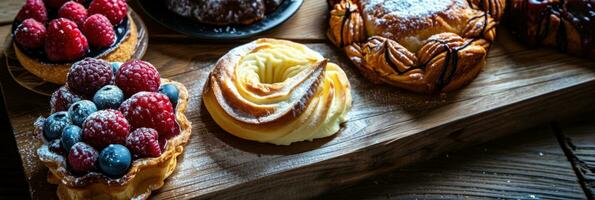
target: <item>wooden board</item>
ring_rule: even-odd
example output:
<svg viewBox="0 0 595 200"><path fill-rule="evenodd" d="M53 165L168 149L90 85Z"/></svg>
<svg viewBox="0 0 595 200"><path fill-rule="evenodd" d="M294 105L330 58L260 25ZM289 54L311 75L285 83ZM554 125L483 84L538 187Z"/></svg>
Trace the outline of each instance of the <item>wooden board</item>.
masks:
<svg viewBox="0 0 595 200"><path fill-rule="evenodd" d="M185 83L191 93L190 103L187 114L193 125L193 134L176 170L161 189L154 194L155 199L206 197L231 198L274 198L283 197L300 198L311 197L329 189L345 185L418 161L428 159L443 152L486 141L540 123L594 109L591 101L585 99L595 99L595 75L594 62L572 57L549 50L530 50L518 45L505 34L501 34L490 54L487 67L472 84L462 90L453 93L433 96L415 94L390 87L370 84L358 73L339 51L325 43L308 43L309 46L344 67L353 86L354 105L348 121L341 133L333 137L309 143L299 143L286 148L240 140L222 131L212 120L202 105L200 92L213 63L223 54L236 45L196 44L155 41L149 47L145 59L156 65L163 76ZM33 197L38 198L52 196L55 190L45 182L46 169L37 161L32 144L31 125L35 118L48 112L48 99L23 90L6 78L6 73L0 73L6 93L9 115L15 130L15 135Z"/></svg>
<svg viewBox="0 0 595 200"><path fill-rule="evenodd" d="M445 154L434 160L398 169L388 175L383 175L349 188L324 195L319 199L385 199L389 198L396 199L582 199L586 198L570 163L561 148L551 127L547 124L539 127L518 132L513 135L490 143L459 151Z"/></svg>
<svg viewBox="0 0 595 200"><path fill-rule="evenodd" d="M418 161L427 159L445 152L492 139L540 123L594 109L590 99L595 99L595 62L575 58L549 50L531 50L517 44L502 30L496 44L490 53L487 68L471 85L460 91L448 94L432 96L414 94L390 87L370 84L353 68L340 51L327 43L324 34L326 30L326 3L318 0L306 0L299 12L286 23L265 36L308 42L309 46L321 52L345 69L353 86L354 106L350 120L341 133L334 137L309 143L301 143L288 147L279 147L240 140L225 133L214 123L202 105L200 94L204 81L214 62L223 54L238 44L205 44L151 25L152 21L146 20L152 38L145 59L157 66L163 76L185 83L192 95L187 115L193 123L193 134L190 143L179 161L178 169L167 181L164 187L152 196L156 199L206 197L231 198L274 198L281 197L300 198L311 197L327 190L352 183ZM55 188L46 182L47 169L41 165L34 153L31 133L33 120L40 115L47 115L49 109L48 98L27 91L19 86L7 75L6 66L0 66L0 79L5 90L9 116L15 130L15 136L32 196L37 199L55 197Z"/></svg>

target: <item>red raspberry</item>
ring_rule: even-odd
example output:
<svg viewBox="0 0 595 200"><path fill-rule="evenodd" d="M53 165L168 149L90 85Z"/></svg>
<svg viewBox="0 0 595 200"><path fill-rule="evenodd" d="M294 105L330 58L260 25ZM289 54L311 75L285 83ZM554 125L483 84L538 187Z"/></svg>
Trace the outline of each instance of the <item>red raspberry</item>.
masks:
<svg viewBox="0 0 595 200"><path fill-rule="evenodd" d="M133 95L138 92L145 91L151 92L155 92L159 89L160 83L160 77L159 73L152 64L144 61L138 60L131 60L122 64L120 69L117 71L115 79L116 84L119 88L123 90L124 94L129 97Z"/></svg>
<svg viewBox="0 0 595 200"><path fill-rule="evenodd" d="M47 37L45 45L45 51L47 56L49 60L56 62L64 62L73 61L78 59L82 57L87 53L88 49L88 43L86 38L81 32L76 24L70 20L64 18L60 18L51 21L48 26L47 31Z"/></svg>
<svg viewBox="0 0 595 200"><path fill-rule="evenodd" d="M127 14L127 4L125 0L93 0L89 6L89 14L101 14L107 17L113 26L120 24Z"/></svg>
<svg viewBox="0 0 595 200"><path fill-rule="evenodd" d="M25 48L30 49L37 49L43 47L47 35L45 26L39 22L32 18L29 18L22 22L23 23L17 27L15 35L16 42Z"/></svg>
<svg viewBox="0 0 595 200"><path fill-rule="evenodd" d="M18 13L15 19L19 22L23 21L29 18L32 18L38 21L43 23L47 22L48 18L47 15L47 11L43 2L44 1L38 0L26 0L25 4Z"/></svg>
<svg viewBox="0 0 595 200"><path fill-rule="evenodd" d="M83 140L91 145L96 148L101 149L105 147L110 144L120 144L124 145L127 137L130 131L130 126L128 122L121 112L116 110L110 109L105 110L101 110L91 114L85 120L83 124Z"/></svg>
<svg viewBox="0 0 595 200"><path fill-rule="evenodd" d="M158 133L155 129L149 128L139 128L129 134L126 140L126 146L133 152L134 156L139 158L146 157L156 157L160 156L162 152L160 147Z"/></svg>
<svg viewBox="0 0 595 200"><path fill-rule="evenodd" d="M56 9L56 10L62 7L66 2L71 1L71 0L44 0L45 4L50 8ZM85 3L85 0L72 0L73 1L77 2L77 3L81 4Z"/></svg>
<svg viewBox="0 0 595 200"><path fill-rule="evenodd" d="M84 59L73 64L67 76L67 84L70 89L77 94L79 94L88 97L92 97L96 91L102 88L102 87L111 83L113 77L111 64L103 60L88 57Z"/></svg>
<svg viewBox="0 0 595 200"><path fill-rule="evenodd" d="M142 128L140 127L152 128L158 131L160 137L170 138L178 134L176 126L176 121L172 105L167 96L163 94L155 92L139 92L122 103L119 109L129 121L133 128Z"/></svg>
<svg viewBox="0 0 595 200"><path fill-rule="evenodd" d="M87 37L91 46L97 48L104 48L109 47L116 42L116 36L113 27L108 19L104 16L100 14L94 14L88 18L84 23L83 28L82 27L83 32Z"/></svg>
<svg viewBox="0 0 595 200"><path fill-rule="evenodd" d="M66 86L62 86L52 94L50 101L51 111L51 113L63 111L67 111L70 106L74 103L83 99L83 98L71 92Z"/></svg>
<svg viewBox="0 0 595 200"><path fill-rule="evenodd" d="M75 173L79 174L83 174L88 172L94 169L94 165L96 161L98 156L98 152L94 148L83 142L78 142L72 146L68 154L68 158L67 160L71 170Z"/></svg>
<svg viewBox="0 0 595 200"><path fill-rule="evenodd" d="M66 18L71 20L75 22L81 28L83 24L88 15L87 16L87 11L84 6L78 3L73 1L68 1L70 2L67 2L61 6L58 12L58 17Z"/></svg>

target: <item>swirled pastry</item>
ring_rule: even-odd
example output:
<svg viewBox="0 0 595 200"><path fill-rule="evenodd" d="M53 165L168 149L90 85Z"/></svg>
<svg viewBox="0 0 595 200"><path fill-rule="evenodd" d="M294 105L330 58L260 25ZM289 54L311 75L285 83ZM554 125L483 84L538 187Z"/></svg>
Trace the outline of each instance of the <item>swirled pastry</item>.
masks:
<svg viewBox="0 0 595 200"><path fill-rule="evenodd" d="M281 4L282 0L197 0L166 0L166 3L169 10L177 14L185 17L192 18L202 23L218 25L241 24L251 24L264 18L265 14L272 12Z"/></svg>
<svg viewBox="0 0 595 200"><path fill-rule="evenodd" d="M340 0L329 1L331 6L328 37L336 45L344 49L347 55L366 77L376 83L386 83L409 90L423 93L446 92L459 88L469 83L480 71L485 62L487 53L496 34L496 25L503 12L505 1L501 0Z"/></svg>
<svg viewBox="0 0 595 200"><path fill-rule="evenodd" d="M303 45L284 40L266 39L260 39L233 49L221 58L216 64L208 79L203 92L203 102L216 123L226 131L236 136L244 139L281 145L288 145L295 142L315 139L334 135L340 128L340 124L344 122L351 107L351 98L350 85L346 76L342 69L335 64L329 62L318 53Z"/></svg>
<svg viewBox="0 0 595 200"><path fill-rule="evenodd" d="M509 0L509 6L507 10L507 24L520 39L532 45L538 45L555 46L562 50L574 54L585 56L595 56L595 1L583 0L545 0L541 1L523 0Z"/></svg>

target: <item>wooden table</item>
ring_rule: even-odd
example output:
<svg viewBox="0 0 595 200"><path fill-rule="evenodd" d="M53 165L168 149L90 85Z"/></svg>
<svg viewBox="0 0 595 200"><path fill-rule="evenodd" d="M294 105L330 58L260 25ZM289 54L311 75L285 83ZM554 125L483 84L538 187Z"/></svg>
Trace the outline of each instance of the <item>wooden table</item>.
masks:
<svg viewBox="0 0 595 200"><path fill-rule="evenodd" d="M589 61L569 57L551 50L530 50L511 41L509 37L499 37L499 42L490 54L490 64L478 79L464 91L444 97L425 97L389 88L382 92L402 94L406 97L384 99L389 104L409 99L427 99L422 107L414 102L402 114L418 113L412 117L419 117L421 122L430 124L453 113L451 107L465 105L471 109L457 114L477 117L468 122L452 121L441 129L424 132L436 135L438 130L446 133L452 141L437 142L436 150L424 149L408 157L399 157L399 164L391 163L392 154L383 151L374 153L378 160L361 160L367 166L348 173L328 173L324 180L310 185L320 186L310 194L293 190L288 193L294 197L308 197L331 188L344 187L364 178L383 173L411 162L442 155L439 159L401 169L392 174L322 197L365 197L434 198L495 197L529 199L534 198L582 199L593 194L588 190L592 174L580 174L580 169L592 167L593 131L569 129L561 121L555 130L549 124L525 132L521 137L515 136L489 145L466 149L456 153L442 154L443 149L456 149L503 135L511 134L532 124L563 119L583 111L593 110L595 75L592 69L576 66L589 65ZM155 24L145 17L150 32L151 40L145 59L155 64L163 76L180 80L195 88L197 83L190 81L208 72L209 67L218 57L237 44L209 44L174 33ZM8 115L14 129L31 194L36 198L54 197L55 188L45 182L46 171L37 161L31 150L30 131L32 122L39 114L48 115L48 98L26 91L15 83L2 67L0 71L0 82L5 91ZM344 66L350 66L341 53L327 43L324 33L326 29L326 3L316 0L307 0L299 12L282 26L266 34L265 36L304 42ZM166 184L153 198L194 197L205 190L193 191L191 186L184 187L183 194ZM19 0L1 2L7 5L0 8L0 23L10 23L10 13L18 10ZM236 190L229 188L213 195L217 197L243 197L250 189ZM488 131L490 137L476 138L473 134L486 129L473 125L487 122L501 124ZM563 139L567 129L569 133L576 133L581 148L572 149ZM511 53L519 66L504 69L490 66L509 65L510 59L498 59ZM500 105L499 97L516 102L514 106ZM243 147L224 135L217 135L215 139L230 140L238 149ZM8 35L10 27L6 25L0 27L0 36ZM299 181L295 188L314 189ZM370 112L381 112L386 107L370 107ZM201 120L197 109L190 118ZM445 116L428 118L423 116L440 113ZM333 161L322 166L339 165L339 162ZM481 89L490 83L497 83L486 90ZM353 72L356 81L364 80ZM196 128L214 129L195 124ZM530 58L539 58L545 60L536 62ZM557 61L570 63L570 66L562 65ZM186 152L190 157L198 152ZM499 106L497 110L485 109ZM519 76L514 73L522 73L527 76ZM292 182L284 182L286 188ZM512 121L501 121L497 119L508 119ZM587 127L594 123L583 123ZM564 106L564 110L555 108ZM402 108L393 108L393 112ZM311 165L323 169L320 165ZM257 181L263 183L268 179Z"/></svg>

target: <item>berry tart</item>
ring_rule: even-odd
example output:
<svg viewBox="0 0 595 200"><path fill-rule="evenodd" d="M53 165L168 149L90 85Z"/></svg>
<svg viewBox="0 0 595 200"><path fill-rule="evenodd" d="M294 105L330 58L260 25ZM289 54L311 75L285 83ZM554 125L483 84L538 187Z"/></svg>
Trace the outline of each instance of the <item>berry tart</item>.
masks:
<svg viewBox="0 0 595 200"><path fill-rule="evenodd" d="M125 0L94 0L90 1L78 0L71 1L63 0L26 0L25 4L18 13L12 26L13 46L17 58L25 70L46 81L61 85L65 83L66 75L72 63L87 57L92 57L109 61L123 62L130 59L135 52L138 41L137 26L128 14L128 8Z"/></svg>
<svg viewBox="0 0 595 200"><path fill-rule="evenodd" d="M51 98L51 113L47 118L41 117L34 123L34 134L42 143L37 150L38 158L49 168L48 182L58 185L57 194L60 199L146 199L152 191L162 187L166 178L174 171L177 163L177 157L182 153L191 133L191 126L184 113L188 102L188 93L185 87L180 83L161 78L158 72L150 63L139 60L131 60L123 63L111 62L93 58L85 58L73 64L68 74L66 84L54 92Z"/></svg>

